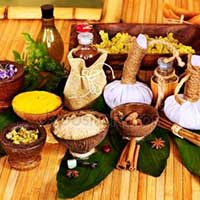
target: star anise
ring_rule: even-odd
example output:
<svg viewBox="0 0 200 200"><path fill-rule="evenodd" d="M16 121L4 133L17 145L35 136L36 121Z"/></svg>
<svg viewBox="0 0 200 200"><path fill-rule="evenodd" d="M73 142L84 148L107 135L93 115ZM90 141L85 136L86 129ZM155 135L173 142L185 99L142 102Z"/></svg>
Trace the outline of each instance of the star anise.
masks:
<svg viewBox="0 0 200 200"><path fill-rule="evenodd" d="M151 141L152 147L153 148L155 148L157 150L162 148L166 145L164 143L166 142L161 138L155 138L155 139Z"/></svg>

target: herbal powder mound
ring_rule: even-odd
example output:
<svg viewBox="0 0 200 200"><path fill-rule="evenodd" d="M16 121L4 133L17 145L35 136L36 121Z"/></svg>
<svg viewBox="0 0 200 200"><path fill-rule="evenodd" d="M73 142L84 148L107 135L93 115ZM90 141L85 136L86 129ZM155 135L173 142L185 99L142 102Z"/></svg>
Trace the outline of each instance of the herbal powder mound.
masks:
<svg viewBox="0 0 200 200"><path fill-rule="evenodd" d="M34 114L40 114L47 113L53 111L59 107L62 103L61 98L58 96L52 93L44 91L31 91L29 92L25 92L21 93L14 97L13 101L12 102L13 109L18 111L20 112Z"/></svg>

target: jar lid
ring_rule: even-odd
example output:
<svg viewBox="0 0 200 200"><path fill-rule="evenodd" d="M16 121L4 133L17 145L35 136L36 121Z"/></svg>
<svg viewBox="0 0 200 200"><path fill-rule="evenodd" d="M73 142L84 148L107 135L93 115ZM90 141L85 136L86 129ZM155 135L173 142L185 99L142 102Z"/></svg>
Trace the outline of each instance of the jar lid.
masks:
<svg viewBox="0 0 200 200"><path fill-rule="evenodd" d="M46 5L42 5L41 8L42 14L42 18L49 19L54 17L53 14L54 6L51 4L44 4Z"/></svg>
<svg viewBox="0 0 200 200"><path fill-rule="evenodd" d="M159 68L163 69L161 70L166 70L170 68L172 68L173 62L171 61L172 62L167 62L167 63L163 60L167 57L160 57L157 61L158 66L159 64Z"/></svg>
<svg viewBox="0 0 200 200"><path fill-rule="evenodd" d="M78 34L78 38L79 44L86 45L88 45L92 43L93 41L93 34L89 32L83 32Z"/></svg>

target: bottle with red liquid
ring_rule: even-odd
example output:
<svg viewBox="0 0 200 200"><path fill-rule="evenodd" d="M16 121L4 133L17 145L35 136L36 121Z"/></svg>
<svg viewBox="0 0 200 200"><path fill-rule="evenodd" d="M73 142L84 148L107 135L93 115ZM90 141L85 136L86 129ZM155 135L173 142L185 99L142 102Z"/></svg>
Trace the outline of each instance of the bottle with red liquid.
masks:
<svg viewBox="0 0 200 200"><path fill-rule="evenodd" d="M74 50L72 53L72 56L75 58L81 58L85 60L86 67L89 67L99 58L100 54L95 46L93 46L93 34L90 32L88 32L92 29L88 27L90 25L84 25L86 26L81 25L76 28L79 33L77 39L78 37L78 42L79 44ZM81 26L81 29L80 27Z"/></svg>

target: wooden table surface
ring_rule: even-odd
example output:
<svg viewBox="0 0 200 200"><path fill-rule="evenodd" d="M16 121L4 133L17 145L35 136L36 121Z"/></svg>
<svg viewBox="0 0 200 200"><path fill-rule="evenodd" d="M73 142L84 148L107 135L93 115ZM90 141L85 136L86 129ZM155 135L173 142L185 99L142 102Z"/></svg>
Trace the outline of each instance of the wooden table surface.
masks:
<svg viewBox="0 0 200 200"><path fill-rule="evenodd" d="M166 168L160 177L156 178L146 175L137 171L131 172L115 170L103 181L96 187L77 196L74 200L133 200L137 199L142 200L160 200L164 199L166 200L173 199L177 200L182 199L189 200L191 199L196 200L200 199L200 178L192 175L188 171L182 164L176 146L171 142L170 154ZM30 171L20 172L10 168L7 160L7 156L0 158L0 199L9 200L9 199L16 200L34 200L38 199L43 200L52 200L57 198L56 179L56 174L58 170L60 162L65 152L65 148L58 144L46 144L42 154L42 160L40 166ZM35 38L40 30L41 22L38 20L0 20L0 59L6 59L13 60L12 50L16 50L22 52L24 48L24 41L21 32L28 32ZM162 11L161 7L164 0L125 0L123 7L123 19L127 22L138 22L163 23ZM62 36L65 46L65 58L66 58L69 39L70 26L74 21L59 20L61 21L56 21L56 25ZM200 0L169 0L165 2L173 3L179 6L192 9L193 10L200 11Z"/></svg>

